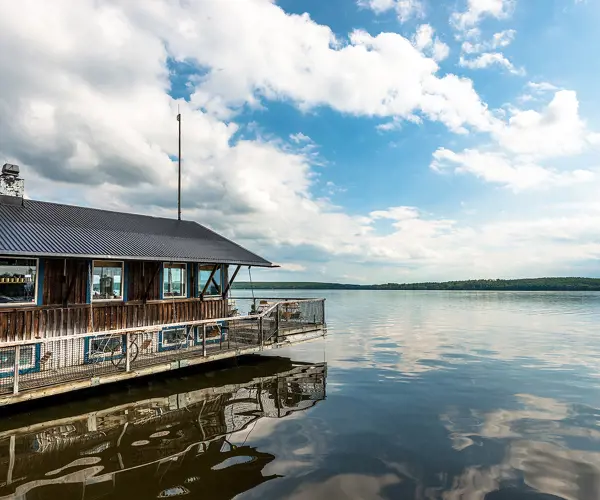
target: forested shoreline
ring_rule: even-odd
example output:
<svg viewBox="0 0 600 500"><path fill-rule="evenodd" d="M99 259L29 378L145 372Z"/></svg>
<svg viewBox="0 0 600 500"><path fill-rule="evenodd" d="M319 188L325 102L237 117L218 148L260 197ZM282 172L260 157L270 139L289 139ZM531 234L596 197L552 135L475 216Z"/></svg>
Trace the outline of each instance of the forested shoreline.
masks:
<svg viewBox="0 0 600 500"><path fill-rule="evenodd" d="M491 279L470 280L439 282L405 283L395 283L363 285L336 283L308 282L252 282L242 282L234 283L233 288L238 289L273 290L282 289L339 290L483 290L506 291L600 291L600 278L563 277L548 278L514 279L513 280Z"/></svg>

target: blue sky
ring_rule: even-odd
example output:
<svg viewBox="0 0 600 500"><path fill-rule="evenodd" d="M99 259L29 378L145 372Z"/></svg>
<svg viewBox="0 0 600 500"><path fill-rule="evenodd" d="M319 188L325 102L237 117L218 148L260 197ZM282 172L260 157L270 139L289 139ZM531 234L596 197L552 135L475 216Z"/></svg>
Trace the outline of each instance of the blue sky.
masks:
<svg viewBox="0 0 600 500"><path fill-rule="evenodd" d="M573 0L362 0L294 1L248 0L130 3L59 0L51 6L36 0L0 8L0 158L23 166L29 197L174 217L175 213L176 112L182 111L184 123L184 216L208 225L283 266L277 271L258 271L254 279L377 282L562 275L600 276L600 204L595 200L599 186L600 106L596 88L600 70L591 51L598 45L599 3Z"/></svg>

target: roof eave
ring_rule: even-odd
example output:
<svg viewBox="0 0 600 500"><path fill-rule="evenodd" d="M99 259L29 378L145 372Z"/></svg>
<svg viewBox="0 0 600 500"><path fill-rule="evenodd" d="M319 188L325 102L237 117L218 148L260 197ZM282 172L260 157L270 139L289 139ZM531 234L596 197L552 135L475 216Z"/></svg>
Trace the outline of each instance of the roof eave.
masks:
<svg viewBox="0 0 600 500"><path fill-rule="evenodd" d="M229 259L209 258L191 258L171 257L167 256L163 257L143 256L102 255L83 254L61 253L37 252L23 252L11 250L4 250L0 249L0 255L30 257L67 258L87 259L96 260L112 260L135 261L183 262L189 262L211 264L222 264L269 268L275 268L279 266L267 261L242 261Z"/></svg>

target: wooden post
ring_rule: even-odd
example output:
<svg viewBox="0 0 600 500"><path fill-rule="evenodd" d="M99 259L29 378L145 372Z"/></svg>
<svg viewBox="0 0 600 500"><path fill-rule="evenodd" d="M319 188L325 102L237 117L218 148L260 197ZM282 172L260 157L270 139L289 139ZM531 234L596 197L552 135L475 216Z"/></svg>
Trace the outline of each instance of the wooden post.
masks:
<svg viewBox="0 0 600 500"><path fill-rule="evenodd" d="M131 356L131 350L130 333L129 332L125 335L125 339L126 345L125 344L126 363L126 372L130 372Z"/></svg>
<svg viewBox="0 0 600 500"><path fill-rule="evenodd" d="M279 320L280 310L280 306L279 302L276 306L276 311L275 326L276 330L275 335L275 342L278 343L279 341L279 325L280 321Z"/></svg>
<svg viewBox="0 0 600 500"><path fill-rule="evenodd" d="M21 346L16 344L15 348L14 359L13 384L13 394L19 394L19 372L20 354Z"/></svg>
<svg viewBox="0 0 600 500"><path fill-rule="evenodd" d="M261 316L259 319L259 344L262 346L264 346L264 336L263 319Z"/></svg>
<svg viewBox="0 0 600 500"><path fill-rule="evenodd" d="M202 338L203 344L203 357L206 357L206 324L203 324L203 334Z"/></svg>

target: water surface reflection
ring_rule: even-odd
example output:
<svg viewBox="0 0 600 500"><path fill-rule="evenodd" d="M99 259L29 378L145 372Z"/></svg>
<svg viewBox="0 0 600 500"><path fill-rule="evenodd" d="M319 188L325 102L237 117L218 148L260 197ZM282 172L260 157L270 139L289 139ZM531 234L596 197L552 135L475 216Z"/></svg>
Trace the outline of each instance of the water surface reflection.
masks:
<svg viewBox="0 0 600 500"><path fill-rule="evenodd" d="M316 500L351 499L466 500L599 500L600 492L600 293L432 292L298 292L298 296L327 296L328 337L324 340L300 345L275 353L308 364L298 367L282 358L229 370L191 374L165 381L154 380L125 394L110 391L85 402L68 402L0 418L0 495L20 494L24 499L112 498L121 499L165 497ZM326 365L327 400L314 404L324 397Z"/></svg>
<svg viewBox="0 0 600 500"><path fill-rule="evenodd" d="M6 479L0 490L1 498L29 498L42 499L67 498L92 499L113 497L122 498L163 498L191 494L208 498L228 498L275 478L278 474L264 474L263 470L275 457L243 442L237 445L230 438L244 432L247 440L258 420L266 418L280 419L310 408L325 398L326 364L293 363L287 358L267 358L219 375L221 384L207 386L205 374L191 376L185 380L169 379L158 382L159 388L136 386L132 395L143 395L145 399L135 400L121 393L122 404L50 420L38 420L43 412L37 409L31 415L13 414L12 422L28 424L0 432L0 476ZM81 401L74 409L85 409L90 401ZM181 392L168 393L176 384Z"/></svg>

